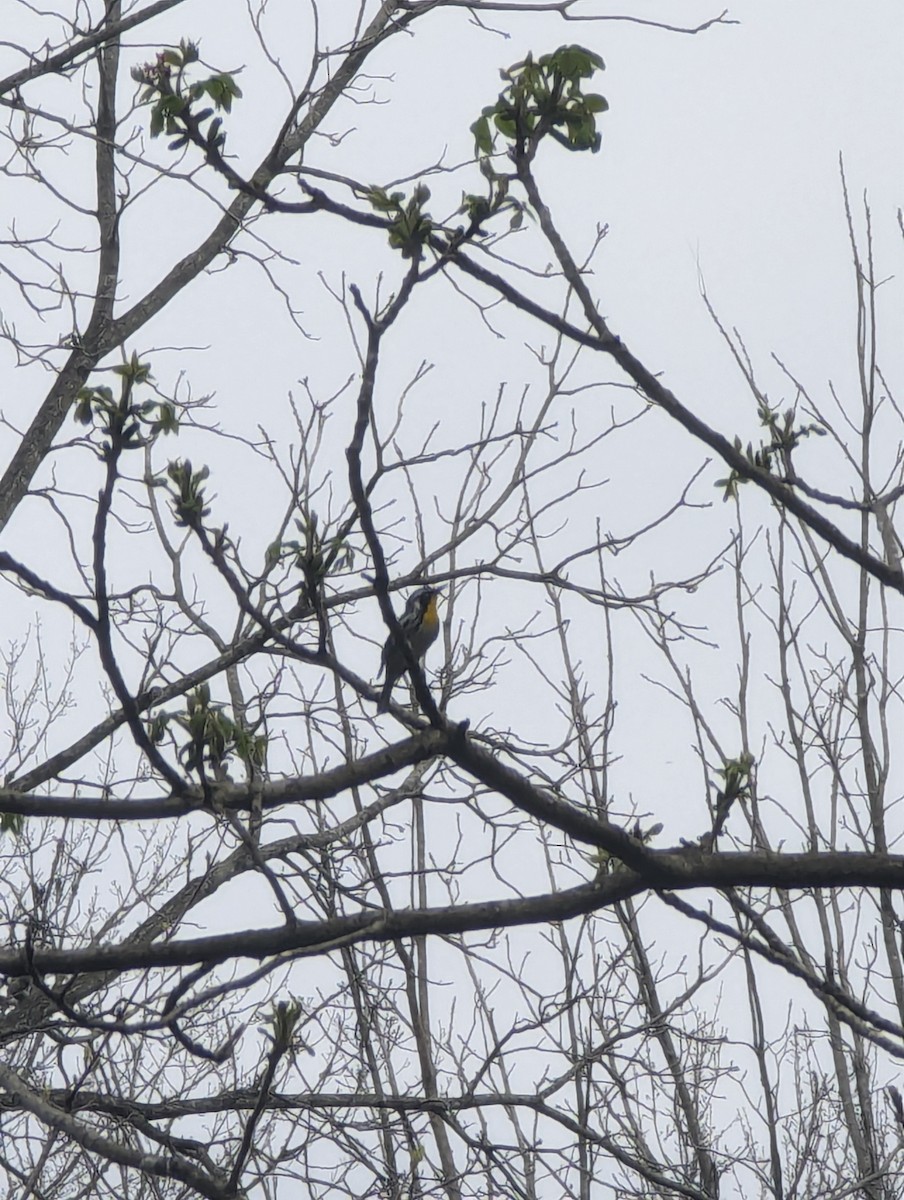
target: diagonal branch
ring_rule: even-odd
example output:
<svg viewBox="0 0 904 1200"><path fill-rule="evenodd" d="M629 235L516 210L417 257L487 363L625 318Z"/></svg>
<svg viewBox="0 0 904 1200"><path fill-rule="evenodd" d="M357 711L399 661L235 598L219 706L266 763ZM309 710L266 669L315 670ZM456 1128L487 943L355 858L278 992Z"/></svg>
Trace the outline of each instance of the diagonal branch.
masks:
<svg viewBox="0 0 904 1200"><path fill-rule="evenodd" d="M61 73L80 56L119 37L120 35L184 2L184 0L157 0L146 8L123 18L114 17L111 10L106 13L102 22L93 30L59 51L20 70L0 79L0 96L16 91L29 81L44 75Z"/></svg>
<svg viewBox="0 0 904 1200"><path fill-rule="evenodd" d="M637 359L620 338L613 334L599 313L578 267L555 228L531 176L531 183L528 193L554 249L566 279L581 301L592 333L582 330L521 293L499 275L481 266L458 251L450 255L450 261L464 273L494 290L520 310L536 318L578 344L610 355L646 397L696 438L715 451L738 476L759 486L781 507L792 513L840 554L860 566L880 582L904 596L904 573L866 551L796 493L791 486L752 463L727 439L694 414ZM434 247L448 254L448 249L440 242Z"/></svg>
<svg viewBox="0 0 904 1200"><path fill-rule="evenodd" d="M109 1161L133 1168L162 1179L177 1179L210 1200L225 1200L243 1195L229 1185L214 1178L180 1156L166 1156L150 1154L105 1137L76 1119L27 1085L15 1071L0 1061L0 1086L26 1110L50 1128L58 1130L89 1152L99 1155Z"/></svg>
<svg viewBox="0 0 904 1200"><path fill-rule="evenodd" d="M2 530L27 492L33 478L60 429L77 394L98 362L139 330L224 251L255 204L255 193L265 189L293 155L304 146L358 73L369 53L380 41L400 6L400 0L385 0L365 32L338 67L312 103L304 119L284 130L251 177L252 192L238 194L208 236L192 251L181 259L156 286L119 318L111 321L106 299L110 294L113 247L109 246L101 267L99 286L106 289L97 299L89 325L57 378L22 439L0 482L0 530ZM107 136L109 150L99 149L99 160L112 155L112 129L98 127L98 137Z"/></svg>

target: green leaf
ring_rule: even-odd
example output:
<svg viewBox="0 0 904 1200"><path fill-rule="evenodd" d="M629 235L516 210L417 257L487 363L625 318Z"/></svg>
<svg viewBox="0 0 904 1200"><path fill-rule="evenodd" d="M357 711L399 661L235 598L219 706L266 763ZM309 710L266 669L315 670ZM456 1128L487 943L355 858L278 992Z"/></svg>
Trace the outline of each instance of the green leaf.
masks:
<svg viewBox="0 0 904 1200"><path fill-rule="evenodd" d="M21 834L24 827L25 819L23 814L11 813L4 812L0 814L0 834L5 833L10 833L15 837Z"/></svg>
<svg viewBox="0 0 904 1200"><path fill-rule="evenodd" d="M483 115L472 124L470 128L474 138L477 153L481 155L488 155L492 154L493 148L493 140L487 116Z"/></svg>
<svg viewBox="0 0 904 1200"><path fill-rule="evenodd" d="M551 65L567 79L589 78L598 69L604 69L604 62L600 56L580 46L574 45L561 47L551 57Z"/></svg>
<svg viewBox="0 0 904 1200"><path fill-rule="evenodd" d="M139 361L137 353L133 351L129 361L112 368L113 373L123 378L129 379L137 383L146 382L150 376L150 364Z"/></svg>
<svg viewBox="0 0 904 1200"><path fill-rule="evenodd" d="M227 112L231 111L233 98L241 98L242 92L232 75L227 73L220 73L209 78L203 85L207 93L217 106Z"/></svg>
<svg viewBox="0 0 904 1200"><path fill-rule="evenodd" d="M77 398L77 402L74 411L74 419L78 422L84 425L88 425L92 424L93 418L93 411L92 407L93 393L92 389L88 388L84 388L79 391Z"/></svg>
<svg viewBox="0 0 904 1200"><path fill-rule="evenodd" d="M184 99L177 95L173 94L162 97L158 103L157 108L166 116L180 114L186 106Z"/></svg>

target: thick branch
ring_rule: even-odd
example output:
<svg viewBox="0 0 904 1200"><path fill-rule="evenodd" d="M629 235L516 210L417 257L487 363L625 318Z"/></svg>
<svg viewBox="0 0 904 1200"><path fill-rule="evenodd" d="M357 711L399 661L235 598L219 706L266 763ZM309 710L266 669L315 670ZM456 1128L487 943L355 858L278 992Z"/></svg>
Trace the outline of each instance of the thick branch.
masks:
<svg viewBox="0 0 904 1200"><path fill-rule="evenodd" d="M287 779L273 784L249 786L242 784L210 782L208 790L211 800L220 809L232 812L250 812L253 803L258 802L264 810L278 806L327 800L351 788L375 782L406 768L434 757L444 749L447 739L442 732L428 730L360 758L310 776ZM185 788L181 795L128 800L40 795L11 788L0 790L0 811L34 817L97 820L155 820L184 816L205 807L204 791L197 786Z"/></svg>
<svg viewBox="0 0 904 1200"><path fill-rule="evenodd" d="M306 955L330 952L339 943L383 942L402 937L455 934L564 920L594 912L649 889L666 890L743 887L781 888L791 892L813 888L904 888L904 856L838 852L781 854L740 852L705 855L697 851L654 851L645 876L624 868L572 889L520 899L380 913L372 911L318 921L299 922L296 926L231 933L143 947L120 946L92 947L77 950L25 949L0 951L0 975L28 976L34 971L43 974L69 974L97 970L131 970L221 963L240 956L261 960L276 955Z"/></svg>

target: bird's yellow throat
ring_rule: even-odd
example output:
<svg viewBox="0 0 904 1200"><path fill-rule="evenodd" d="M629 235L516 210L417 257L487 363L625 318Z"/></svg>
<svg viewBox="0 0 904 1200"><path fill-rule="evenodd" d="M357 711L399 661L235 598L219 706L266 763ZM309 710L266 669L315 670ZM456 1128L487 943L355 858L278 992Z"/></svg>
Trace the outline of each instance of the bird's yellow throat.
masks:
<svg viewBox="0 0 904 1200"><path fill-rule="evenodd" d="M429 598L424 614L423 621L424 625L429 628L435 628L438 624L437 595L433 594Z"/></svg>

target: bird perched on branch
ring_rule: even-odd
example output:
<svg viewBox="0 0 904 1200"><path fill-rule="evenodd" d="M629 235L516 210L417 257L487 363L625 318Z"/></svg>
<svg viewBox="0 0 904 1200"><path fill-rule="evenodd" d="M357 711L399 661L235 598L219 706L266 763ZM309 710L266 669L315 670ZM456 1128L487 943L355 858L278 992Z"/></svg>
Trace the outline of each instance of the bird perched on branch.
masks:
<svg viewBox="0 0 904 1200"><path fill-rule="evenodd" d="M428 649L438 637L439 623L437 608L438 589L428 586L419 589L408 598L404 612L398 623L414 660L421 663ZM392 692L395 685L408 671L408 662L402 648L391 633L383 648L382 659L384 682L376 711L382 713L388 711Z"/></svg>

